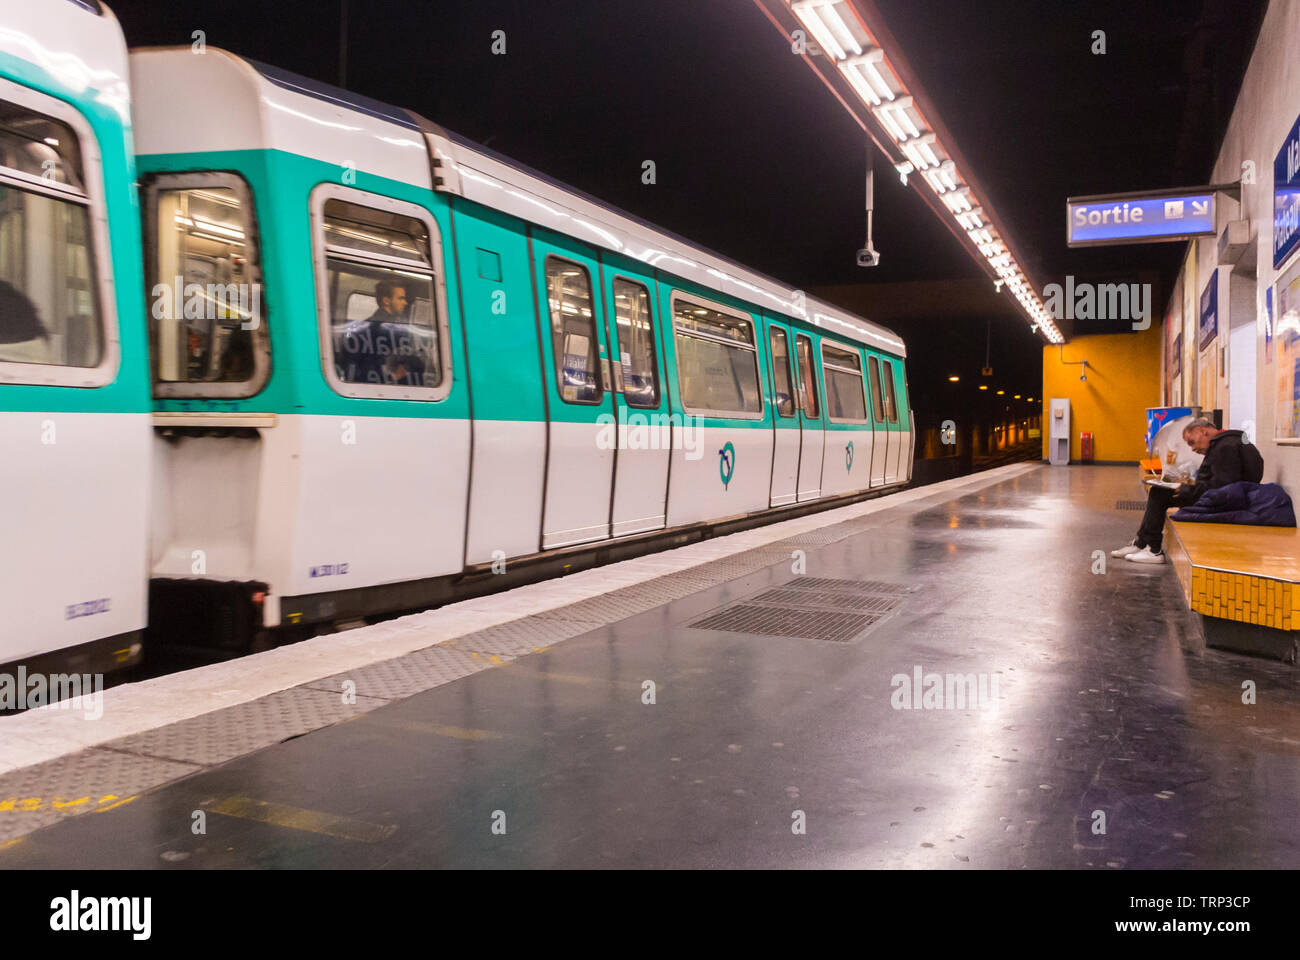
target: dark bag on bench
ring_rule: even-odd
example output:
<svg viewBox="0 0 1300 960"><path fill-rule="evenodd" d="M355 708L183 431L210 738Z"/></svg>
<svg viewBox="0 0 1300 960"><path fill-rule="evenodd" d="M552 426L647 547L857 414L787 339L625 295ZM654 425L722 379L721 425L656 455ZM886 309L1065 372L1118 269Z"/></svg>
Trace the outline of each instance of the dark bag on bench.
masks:
<svg viewBox="0 0 1300 960"><path fill-rule="evenodd" d="M1206 491L1192 506L1184 507L1172 515L1171 519L1181 522L1199 522L1296 527L1296 520L1291 499L1282 487L1274 483L1262 484L1245 481L1240 481Z"/></svg>

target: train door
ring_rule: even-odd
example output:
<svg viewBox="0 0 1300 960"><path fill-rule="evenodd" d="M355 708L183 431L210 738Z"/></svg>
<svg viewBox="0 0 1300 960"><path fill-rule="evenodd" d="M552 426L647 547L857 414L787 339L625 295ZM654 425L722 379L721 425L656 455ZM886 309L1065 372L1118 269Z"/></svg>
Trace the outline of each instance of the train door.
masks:
<svg viewBox="0 0 1300 960"><path fill-rule="evenodd" d="M884 395L885 409L888 420L888 452L886 458L885 483L896 483L899 479L902 454L902 425L900 421L894 375L894 361L881 358L882 374L881 378Z"/></svg>
<svg viewBox="0 0 1300 960"><path fill-rule="evenodd" d="M593 250L541 229L534 231L531 242L548 411L548 446L542 530L542 549L550 549L609 537L615 449L608 436L616 422L610 381L607 342L599 289L600 269Z"/></svg>
<svg viewBox="0 0 1300 960"><path fill-rule="evenodd" d="M548 425L527 238L523 223L475 204L457 203L455 227L468 379L473 392L472 461L465 563L471 565L491 562L500 550L508 558L537 552L542 514Z"/></svg>
<svg viewBox="0 0 1300 960"><path fill-rule="evenodd" d="M871 423L867 409L860 351L845 344L838 344L824 337L820 339L821 363L825 400L826 437L822 475L822 496L832 496L867 489L870 483L870 468L874 444Z"/></svg>
<svg viewBox="0 0 1300 960"><path fill-rule="evenodd" d="M870 482L871 487L883 485L886 481L886 463L888 451L888 420L881 381L880 359L868 351L868 376L873 418L873 437Z"/></svg>
<svg viewBox="0 0 1300 960"><path fill-rule="evenodd" d="M613 378L610 385L617 421L604 436L617 444L610 535L618 537L662 528L665 524L669 462L673 437L668 396L664 386L663 359L654 307L656 282L621 259L603 254L603 285Z"/></svg>
<svg viewBox="0 0 1300 960"><path fill-rule="evenodd" d="M796 336L796 372L799 398L801 441L797 500L802 501L818 498L821 492L821 478L824 447L824 427L814 350L810 336L799 332Z"/></svg>
<svg viewBox="0 0 1300 960"><path fill-rule="evenodd" d="M770 386L774 419L774 443L770 503L774 507L796 502L800 459L801 439L799 412L796 405L791 362L790 334L788 328L767 319L769 354L771 359Z"/></svg>

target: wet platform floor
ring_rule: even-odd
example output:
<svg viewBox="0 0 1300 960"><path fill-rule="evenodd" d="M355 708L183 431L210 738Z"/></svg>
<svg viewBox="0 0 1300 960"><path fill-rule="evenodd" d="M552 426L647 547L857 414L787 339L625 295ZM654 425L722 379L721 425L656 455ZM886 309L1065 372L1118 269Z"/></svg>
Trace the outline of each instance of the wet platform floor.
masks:
<svg viewBox="0 0 1300 960"><path fill-rule="evenodd" d="M147 792L114 810L60 821L0 848L0 868L400 868L709 867L890 868L1208 868L1300 866L1300 683L1292 666L1201 648L1171 570L1111 559L1108 550L1128 541L1141 515L1116 506L1140 496L1132 467L1042 468L973 492L884 509L864 532L830 545L806 547L806 577L880 581L910 588L895 612L852 643L698 630L687 625L716 610L794 580L796 557L612 625ZM920 673L983 677L990 703L902 705L899 681ZM1254 684L1254 704L1242 703L1245 682Z"/></svg>

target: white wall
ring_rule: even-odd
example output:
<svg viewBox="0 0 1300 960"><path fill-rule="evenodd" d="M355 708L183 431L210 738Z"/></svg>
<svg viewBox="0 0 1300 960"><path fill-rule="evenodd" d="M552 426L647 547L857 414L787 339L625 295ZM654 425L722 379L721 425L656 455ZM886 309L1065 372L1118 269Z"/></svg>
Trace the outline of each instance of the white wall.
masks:
<svg viewBox="0 0 1300 960"><path fill-rule="evenodd" d="M1243 161L1254 161L1255 184L1242 186L1241 203L1222 195L1219 218L1220 230L1232 219L1249 219L1256 248L1254 290L1257 316L1263 311L1265 292L1295 260L1285 262L1277 272L1272 265L1273 161L1300 110L1300 0L1273 0L1268 7L1210 182L1231 183L1241 178ZM1278 444L1274 439L1274 415L1275 365L1264 365L1264 330L1262 320L1256 320L1254 344L1256 438L1265 462L1264 480L1280 482L1295 496L1300 495L1300 445ZM1191 284L1198 297L1218 259L1217 243L1208 238L1196 245L1196 275ZM1221 309L1219 324L1219 345L1227 344L1231 321ZM1242 358L1230 356L1230 367L1238 370ZM1229 408L1228 417L1235 427L1239 419Z"/></svg>

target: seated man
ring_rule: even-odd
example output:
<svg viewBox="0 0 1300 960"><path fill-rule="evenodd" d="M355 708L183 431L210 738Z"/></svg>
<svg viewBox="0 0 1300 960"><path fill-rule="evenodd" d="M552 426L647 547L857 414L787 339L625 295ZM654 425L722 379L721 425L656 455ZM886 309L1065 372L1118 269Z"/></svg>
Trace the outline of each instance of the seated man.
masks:
<svg viewBox="0 0 1300 960"><path fill-rule="evenodd" d="M1132 544L1112 551L1112 555L1141 563L1163 563L1162 541L1166 510L1171 506L1187 506L1196 502L1207 490L1222 487L1237 481L1245 480L1257 483L1262 480L1263 460L1256 447L1242 441L1242 430L1219 430L1209 419L1201 417L1194 420L1183 429L1183 437L1192 449L1204 457L1193 484L1182 484L1176 490L1159 486L1150 486L1147 506L1142 523Z"/></svg>
<svg viewBox="0 0 1300 960"><path fill-rule="evenodd" d="M425 363L407 317L408 299L405 285L388 280L379 280L375 290L376 310L368 319L350 322L344 329L336 356L337 369L341 380L352 383L369 383L379 385L424 386Z"/></svg>

